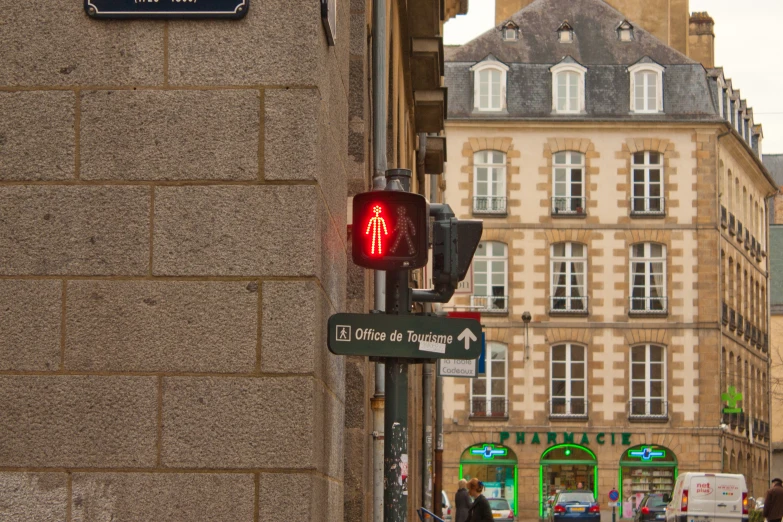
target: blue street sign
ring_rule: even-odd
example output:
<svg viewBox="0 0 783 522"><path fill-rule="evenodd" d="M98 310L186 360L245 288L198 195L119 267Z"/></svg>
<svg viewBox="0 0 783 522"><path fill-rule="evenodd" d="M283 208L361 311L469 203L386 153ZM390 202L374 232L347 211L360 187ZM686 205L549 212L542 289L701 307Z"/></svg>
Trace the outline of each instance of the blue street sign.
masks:
<svg viewBox="0 0 783 522"><path fill-rule="evenodd" d="M485 334L482 330L481 337L481 354L478 360L478 374L486 374L486 343Z"/></svg>

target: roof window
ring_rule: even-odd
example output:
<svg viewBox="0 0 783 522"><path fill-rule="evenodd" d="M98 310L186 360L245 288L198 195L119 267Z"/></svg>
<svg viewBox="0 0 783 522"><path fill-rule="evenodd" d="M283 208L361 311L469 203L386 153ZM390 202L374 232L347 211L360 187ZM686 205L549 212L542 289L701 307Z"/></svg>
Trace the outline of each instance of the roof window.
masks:
<svg viewBox="0 0 783 522"><path fill-rule="evenodd" d="M502 27L503 41L516 41L518 38L518 26L514 22L509 20Z"/></svg>
<svg viewBox="0 0 783 522"><path fill-rule="evenodd" d="M560 43L572 43L574 40L574 31L572 27L566 19L560 26L557 30Z"/></svg>
<svg viewBox="0 0 783 522"><path fill-rule="evenodd" d="M617 31L619 41L628 42L634 40L634 34L633 27L626 19L618 26Z"/></svg>

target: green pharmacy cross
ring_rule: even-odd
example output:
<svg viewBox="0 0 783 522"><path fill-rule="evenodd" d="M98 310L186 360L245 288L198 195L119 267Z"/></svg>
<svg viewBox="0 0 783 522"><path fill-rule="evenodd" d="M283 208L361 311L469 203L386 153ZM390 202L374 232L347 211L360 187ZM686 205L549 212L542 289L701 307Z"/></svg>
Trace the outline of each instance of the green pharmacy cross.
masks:
<svg viewBox="0 0 783 522"><path fill-rule="evenodd" d="M721 396L722 401L727 401L728 406L723 408L723 413L731 414L738 413L742 413L742 408L737 407L737 403L743 399L743 394L738 392L734 386L730 386L727 393L722 393Z"/></svg>
<svg viewBox="0 0 783 522"><path fill-rule="evenodd" d="M643 448L639 450L629 450L627 454L631 457L640 458L645 461L651 461L655 458L661 458L665 457L665 451L661 450L655 450L651 447L643 447Z"/></svg>
<svg viewBox="0 0 783 522"><path fill-rule="evenodd" d="M485 459L493 459L497 456L506 456L508 451L507 448L497 448L492 444L485 444L480 448L474 448L470 450L470 453L474 455L481 455Z"/></svg>

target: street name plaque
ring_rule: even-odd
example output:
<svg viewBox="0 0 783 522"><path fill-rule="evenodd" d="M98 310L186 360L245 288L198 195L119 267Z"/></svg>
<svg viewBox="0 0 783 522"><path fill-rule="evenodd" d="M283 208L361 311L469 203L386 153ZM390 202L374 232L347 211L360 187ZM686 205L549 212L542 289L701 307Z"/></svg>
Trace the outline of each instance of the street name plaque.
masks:
<svg viewBox="0 0 783 522"><path fill-rule="evenodd" d="M354 314L343 313L330 316L328 323L328 349L336 355L355 355L385 357L433 359L476 359L481 353L481 324L477 320L420 316L400 316L380 314Z"/></svg>
<svg viewBox="0 0 783 522"><path fill-rule="evenodd" d="M122 18L155 18L159 19L216 18L239 19L246 15L249 5L249 0L84 0L84 9L90 17L111 19Z"/></svg>

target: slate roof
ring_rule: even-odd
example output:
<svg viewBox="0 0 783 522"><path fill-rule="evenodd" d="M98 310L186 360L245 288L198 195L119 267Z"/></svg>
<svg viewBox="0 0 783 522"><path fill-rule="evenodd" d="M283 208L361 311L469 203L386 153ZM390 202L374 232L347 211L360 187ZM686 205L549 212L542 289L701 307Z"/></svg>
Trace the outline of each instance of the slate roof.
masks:
<svg viewBox="0 0 783 522"><path fill-rule="evenodd" d="M783 187L783 154L763 154L762 161L764 165L770 173L773 179L778 187Z"/></svg>
<svg viewBox="0 0 783 522"><path fill-rule="evenodd" d="M721 121L715 92L710 86L711 79L701 64L669 47L641 28L634 24L634 39L629 42L619 41L617 27L627 18L602 0L537 0L510 18L519 26L518 40L504 42L501 28L505 22L464 45L447 47L445 51L445 77L448 90L448 118L453 119L586 119ZM493 57L511 67L507 76L507 110L499 113L473 111L473 79L469 68L488 57ZM549 68L569 57L586 67L585 114L552 115L552 80ZM652 61L664 66L664 114L630 114L630 79L626 68L640 61ZM557 29L566 19L574 29L574 43L559 43Z"/></svg>

